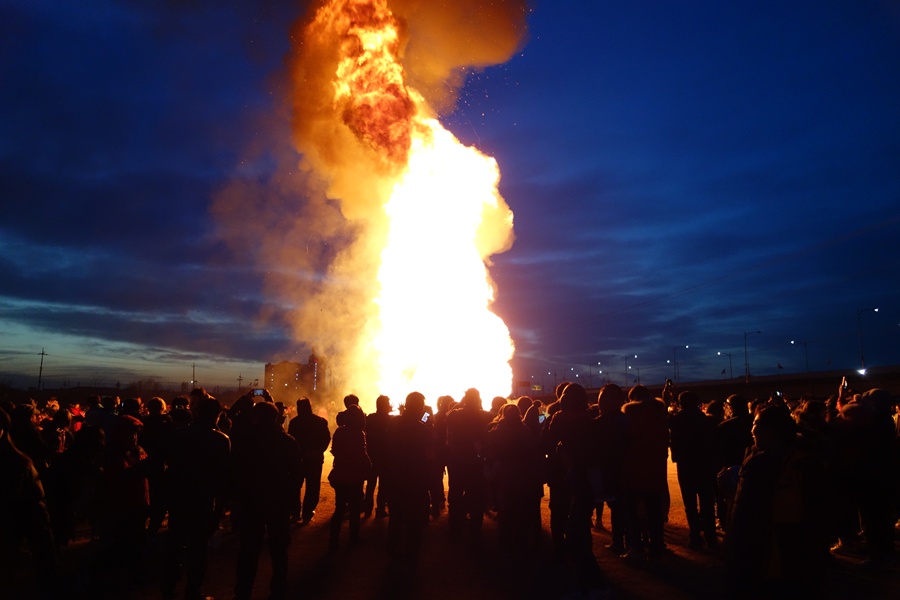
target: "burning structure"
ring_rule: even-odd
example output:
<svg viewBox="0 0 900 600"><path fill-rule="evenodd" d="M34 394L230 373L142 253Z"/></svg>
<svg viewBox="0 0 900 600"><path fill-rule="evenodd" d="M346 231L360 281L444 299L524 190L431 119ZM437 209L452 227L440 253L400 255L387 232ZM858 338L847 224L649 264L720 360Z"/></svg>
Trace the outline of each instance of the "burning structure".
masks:
<svg viewBox="0 0 900 600"><path fill-rule="evenodd" d="M415 389L432 399L476 386L485 395L508 395L513 380L509 362L515 350L506 324L489 309L496 293L487 269L491 256L509 249L513 241L513 214L498 191L499 170L495 160L462 143L439 122L439 112L450 109L467 70L503 62L519 47L525 28L525 2L515 1L436 3L424 0L322 0L312 6L305 20L295 28L292 63L293 143L302 156L301 165L313 187L309 200L333 211L322 229L334 246L324 276L308 283L289 315L296 337L329 358L333 375L346 391L368 398L384 393L399 399Z"/></svg>

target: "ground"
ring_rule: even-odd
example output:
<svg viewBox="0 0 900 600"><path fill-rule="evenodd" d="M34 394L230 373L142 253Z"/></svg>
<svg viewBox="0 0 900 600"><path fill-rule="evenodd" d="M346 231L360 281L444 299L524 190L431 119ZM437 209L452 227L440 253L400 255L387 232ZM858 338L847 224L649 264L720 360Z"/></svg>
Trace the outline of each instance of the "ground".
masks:
<svg viewBox="0 0 900 600"><path fill-rule="evenodd" d="M333 511L333 493L326 481L322 488L322 500L312 523L294 528L290 550L290 599L422 599L435 600L463 598L471 600L575 598L569 568L551 561L549 535L545 535L540 552L500 555L497 550L495 521L487 517L481 549L473 552L466 544L450 540L445 514L429 524L418 561L392 561L387 554L387 519L372 518L362 521L362 543L350 549L345 542L336 554L328 554L328 521ZM610 542L607 530L594 530L593 539L595 555L610 584L610 597L616 600L658 598L673 600L722 599L722 557L708 550L695 551L687 548L688 536L674 468L670 462L669 481L672 500L665 532L669 553L653 563L634 564L626 562L603 547ZM826 599L900 598L900 567L872 571L859 566L862 555L836 555L826 576ZM231 599L237 538L225 527L211 544L209 568L204 592L218 600ZM157 546L149 543L146 554L147 573L142 581L123 582L113 597L125 600L159 599L157 575L161 557ZM84 539L61 550L62 571L73 584L78 581L91 548L89 540ZM34 598L33 577L27 564L0 587L0 599ZM268 598L269 560L264 549L253 600ZM549 532L547 497L542 503L545 532ZM609 528L608 511L604 513L604 527ZM346 541L346 524L342 532L342 541Z"/></svg>

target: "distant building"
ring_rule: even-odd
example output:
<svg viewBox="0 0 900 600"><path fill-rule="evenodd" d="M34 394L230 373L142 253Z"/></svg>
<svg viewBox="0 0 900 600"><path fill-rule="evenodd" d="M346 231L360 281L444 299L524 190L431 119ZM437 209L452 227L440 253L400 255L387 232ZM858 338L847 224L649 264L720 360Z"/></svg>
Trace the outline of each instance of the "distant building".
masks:
<svg viewBox="0 0 900 600"><path fill-rule="evenodd" d="M324 383L324 367L322 359L311 353L306 364L288 361L265 364L265 386L275 401L280 401L288 405L302 396L314 397L318 395Z"/></svg>

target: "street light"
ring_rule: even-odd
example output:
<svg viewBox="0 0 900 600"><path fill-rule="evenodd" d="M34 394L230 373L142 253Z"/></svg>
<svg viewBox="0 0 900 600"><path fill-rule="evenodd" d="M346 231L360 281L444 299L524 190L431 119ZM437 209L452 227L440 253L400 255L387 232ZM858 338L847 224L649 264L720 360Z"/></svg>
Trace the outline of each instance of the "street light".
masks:
<svg viewBox="0 0 900 600"><path fill-rule="evenodd" d="M588 364L589 372L589 388L593 388L592 379L592 366L594 366L590 363ZM600 366L601 364L602 363L598 361L597 365ZM600 374L603 371L599 371Z"/></svg>
<svg viewBox="0 0 900 600"><path fill-rule="evenodd" d="M762 333L760 331L756 331L752 332L744 332L745 370L745 379L748 384L750 380L750 371L748 354L747 345L747 338L749 335Z"/></svg>
<svg viewBox="0 0 900 600"><path fill-rule="evenodd" d="M861 366L858 372L862 375L865 375L866 371L864 357L861 322L861 314L868 312L878 312L880 308L868 308L866 309L857 309L858 333L860 350Z"/></svg>
<svg viewBox="0 0 900 600"><path fill-rule="evenodd" d="M720 351L716 355L720 356L723 354L727 355L729 359L729 379L733 379L732 357L732 353L724 353Z"/></svg>
<svg viewBox="0 0 900 600"><path fill-rule="evenodd" d="M672 361L673 369L673 380L677 382L679 373L678 369L677 356L677 351L678 345L673 348L673 357ZM685 345L684 348L687 349L689 348L689 345ZM667 359L667 363L669 362Z"/></svg>
<svg viewBox="0 0 900 600"><path fill-rule="evenodd" d="M806 372L808 373L809 371L808 352L808 343L805 341L799 341L795 342L794 340L791 340L790 344L794 345L792 344L798 343L803 345L805 350Z"/></svg>
<svg viewBox="0 0 900 600"><path fill-rule="evenodd" d="M625 388L629 387L628 380L628 371L631 367L628 364L628 360L629 362L630 358L626 357L625 362L625 367L626 367L624 372L625 378ZM638 357L636 353L634 356L635 360Z"/></svg>

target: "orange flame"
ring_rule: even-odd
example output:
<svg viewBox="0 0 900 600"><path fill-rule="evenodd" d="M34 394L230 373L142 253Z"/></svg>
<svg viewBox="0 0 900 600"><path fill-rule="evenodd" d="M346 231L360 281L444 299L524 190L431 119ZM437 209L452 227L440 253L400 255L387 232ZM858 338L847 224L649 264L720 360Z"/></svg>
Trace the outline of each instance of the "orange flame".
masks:
<svg viewBox="0 0 900 600"><path fill-rule="evenodd" d="M294 71L297 83L295 133L307 166L322 174L329 183L328 196L341 198L341 209L360 237L337 261L331 277L354 281L360 302L348 307L346 302L326 318L340 319L338 312L346 312L343 334L355 340L340 349L341 379L350 390L364 397L385 393L399 400L416 389L432 400L443 394L460 395L467 387L476 387L487 397L511 392L513 344L505 323L489 309L495 293L485 264L491 255L507 250L512 244L512 213L497 190L499 171L495 160L461 143L443 127L422 95L409 85L403 60L405 22L393 15L386 0L333 0L322 5L302 31L302 48ZM317 347L336 347L327 328L319 327L320 337L310 340L311 328L299 333Z"/></svg>

